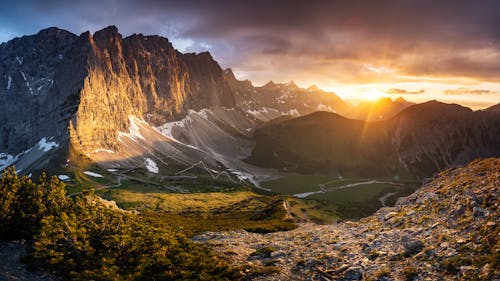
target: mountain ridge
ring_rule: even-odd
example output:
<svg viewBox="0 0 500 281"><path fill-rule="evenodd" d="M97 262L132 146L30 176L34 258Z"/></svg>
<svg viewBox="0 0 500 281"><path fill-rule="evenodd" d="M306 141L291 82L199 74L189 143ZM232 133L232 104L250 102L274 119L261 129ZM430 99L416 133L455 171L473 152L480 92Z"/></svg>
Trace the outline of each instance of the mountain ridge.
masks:
<svg viewBox="0 0 500 281"><path fill-rule="evenodd" d="M465 107L433 101L411 106L391 118L383 121L369 122L346 118L337 114L326 112L316 112L299 118L277 120L257 129L256 134L256 146L248 160L251 164L283 170L310 173L314 171L346 177L352 176L371 177L409 177L425 178L444 168L466 163L478 157L500 156L500 116L494 112L475 112ZM385 159L382 164L379 159ZM307 130L307 134L301 134Z"/></svg>

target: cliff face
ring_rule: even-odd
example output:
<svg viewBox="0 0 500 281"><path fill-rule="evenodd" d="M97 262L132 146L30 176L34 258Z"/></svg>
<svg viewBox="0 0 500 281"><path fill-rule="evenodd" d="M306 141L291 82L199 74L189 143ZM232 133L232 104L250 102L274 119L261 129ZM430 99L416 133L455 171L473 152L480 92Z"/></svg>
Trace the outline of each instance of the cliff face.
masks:
<svg viewBox="0 0 500 281"><path fill-rule="evenodd" d="M154 36L133 35L123 39L115 27L109 27L94 34L83 34L89 47L88 60L88 73L81 91L80 104L71 124L72 143L77 144L83 152L98 149L119 149L119 145L116 141L119 132L129 132L129 116L133 115L142 118L152 125L158 125L184 117L189 109L198 110L213 106L234 107L235 104L228 84L224 79L222 70L208 53L196 54L182 54L175 51L168 39Z"/></svg>
<svg viewBox="0 0 500 281"><path fill-rule="evenodd" d="M86 58L85 49L80 38L68 32L53 28L43 30L36 35L17 38L7 43L0 45L0 151L7 151L12 154L17 154L32 147L44 137L54 137L62 141L67 141L67 126L77 109L81 89L86 72L85 65Z"/></svg>
<svg viewBox="0 0 500 281"><path fill-rule="evenodd" d="M0 46L0 152L0 162L7 164L32 148L41 141L52 141L54 147L62 148L70 141L74 148L83 153L88 153L98 149L120 150L120 144L117 139L119 132L129 132L129 116L138 116L154 126L183 118L190 109L196 110L216 106L234 107L235 103L229 86L220 67L208 53L194 54L182 54L176 51L167 39L156 36L133 35L123 39L115 27L111 26L93 34L86 32L80 36L55 28L44 30L35 35L15 39Z"/></svg>

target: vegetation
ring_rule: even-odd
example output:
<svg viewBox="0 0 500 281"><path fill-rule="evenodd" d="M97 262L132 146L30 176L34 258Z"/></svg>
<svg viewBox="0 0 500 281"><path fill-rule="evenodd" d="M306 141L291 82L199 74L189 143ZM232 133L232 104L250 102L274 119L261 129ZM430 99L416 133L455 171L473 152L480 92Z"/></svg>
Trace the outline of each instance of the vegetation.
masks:
<svg viewBox="0 0 500 281"><path fill-rule="evenodd" d="M233 280L241 278L239 271L217 260L208 249L188 240L185 235L167 227L161 228L155 227L139 216L131 213L105 207L98 198L89 193L72 199L66 196L64 184L54 177L48 182L44 174L36 184L27 177L18 177L14 169L10 169L1 176L0 195L0 235L3 240L15 238L30 238L34 240L30 261L36 266L55 273L66 279L77 280Z"/></svg>
<svg viewBox="0 0 500 281"><path fill-rule="evenodd" d="M296 224L291 220L287 218L287 212L283 206L284 198L277 196L263 196L247 191L215 192L182 194L157 191L145 193L133 191L126 189L113 189L105 191L101 196L107 199L115 201L119 207L129 210L140 211L142 216L152 224L161 227L173 227L180 230L188 236L192 236L204 231L217 231L230 230L238 228L254 232L265 233L296 228Z"/></svg>
<svg viewBox="0 0 500 281"><path fill-rule="evenodd" d="M326 192L310 195L301 202L297 203L301 206L302 211L308 219L318 223L325 222L331 222L340 218L345 219L357 219L371 214L382 206L379 198L387 194L385 205L393 205L398 197L407 196L418 188L420 184L413 181L378 179L377 182L369 183L372 179L351 178L349 179L340 179L319 175L306 175L293 173L284 177L262 183L264 187L268 188L277 193L290 195L323 190ZM356 185L345 188L339 188L352 184L358 184L365 183L361 185Z"/></svg>

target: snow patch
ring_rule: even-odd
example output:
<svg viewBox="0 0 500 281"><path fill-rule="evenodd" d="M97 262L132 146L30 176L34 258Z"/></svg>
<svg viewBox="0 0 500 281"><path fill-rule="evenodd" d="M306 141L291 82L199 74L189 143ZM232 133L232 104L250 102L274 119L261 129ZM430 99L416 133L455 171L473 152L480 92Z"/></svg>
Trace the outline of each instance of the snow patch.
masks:
<svg viewBox="0 0 500 281"><path fill-rule="evenodd" d="M144 137L141 135L140 130L139 124L144 124L148 125L148 123L143 120L136 117L132 115L128 116L130 124L129 127L129 133L119 132L118 133L118 138L121 139L121 137L126 136L134 140L144 140Z"/></svg>
<svg viewBox="0 0 500 281"><path fill-rule="evenodd" d="M20 66L21 64L22 66L23 61L23 57L19 58L20 57L16 56L16 59Z"/></svg>
<svg viewBox="0 0 500 281"><path fill-rule="evenodd" d="M323 104L320 104L317 106L317 110L320 111L326 111L335 112L335 110L334 110L329 106L327 106Z"/></svg>
<svg viewBox="0 0 500 281"><path fill-rule="evenodd" d="M58 146L60 145L55 142L51 141L53 137L52 137L47 140L44 136L37 144L38 148L44 152L47 152L56 147L60 147Z"/></svg>
<svg viewBox="0 0 500 281"><path fill-rule="evenodd" d="M301 116L297 109L291 109L287 112L283 112L280 114L284 115L288 115L293 117L297 117Z"/></svg>
<svg viewBox="0 0 500 281"><path fill-rule="evenodd" d="M9 75L8 77L7 90L10 90L12 83L12 77Z"/></svg>
<svg viewBox="0 0 500 281"><path fill-rule="evenodd" d="M60 60L64 59L63 58L63 55L62 54L58 54L59 61Z"/></svg>
<svg viewBox="0 0 500 281"><path fill-rule="evenodd" d="M141 135L139 127L134 119L137 119L137 121L142 121L135 117L129 117L130 121L130 128L129 126L130 135L132 138L139 139L143 139L145 138Z"/></svg>
<svg viewBox="0 0 500 281"><path fill-rule="evenodd" d="M187 116L181 120L177 121L171 122L166 123L160 126L155 128L158 131L162 134L175 140L175 138L172 133L172 129L175 127L186 128L187 124L193 121L191 117L189 115L195 114L196 115L200 116L205 119L209 119L210 114L214 114L211 110L204 108L206 109L202 109L199 111L189 110L188 112L188 116Z"/></svg>
<svg viewBox="0 0 500 281"><path fill-rule="evenodd" d="M111 168L109 169L107 169L107 171L112 172L116 172L119 170Z"/></svg>
<svg viewBox="0 0 500 281"><path fill-rule="evenodd" d="M20 71L21 74L24 80L26 85L29 90L31 95L33 95L33 90L24 72L22 71Z"/></svg>
<svg viewBox="0 0 500 281"><path fill-rule="evenodd" d="M270 113L271 111L275 112L279 112L276 109L264 107L264 108L257 110L247 110L247 113L254 115L254 116L257 115L264 113Z"/></svg>
<svg viewBox="0 0 500 281"><path fill-rule="evenodd" d="M97 149L91 152L93 153L97 153L102 152L109 153L113 154L111 153L116 153L113 151L108 149L104 149L100 148L101 149Z"/></svg>
<svg viewBox="0 0 500 281"><path fill-rule="evenodd" d="M156 173L156 175L159 171L159 169L157 165L153 160L149 158L145 158L145 164L148 171L152 173Z"/></svg>
<svg viewBox="0 0 500 281"><path fill-rule="evenodd" d="M105 177L100 174L89 171L84 171L83 173L92 177L100 178L104 178Z"/></svg>
<svg viewBox="0 0 500 281"><path fill-rule="evenodd" d="M179 121L175 121L177 122L172 122L166 123L156 128L159 132L171 138L174 138L172 134L172 131L173 127L184 127L184 126L183 122Z"/></svg>
<svg viewBox="0 0 500 281"><path fill-rule="evenodd" d="M211 113L213 112L208 109L204 108L199 111L191 110L193 109L188 110L188 115L195 114L200 116L206 119L210 118L209 117L209 113Z"/></svg>
<svg viewBox="0 0 500 281"><path fill-rule="evenodd" d="M70 179L69 176L65 175L58 175L58 178L63 181L68 181Z"/></svg>
<svg viewBox="0 0 500 281"><path fill-rule="evenodd" d="M18 159L18 155L14 156L7 153L0 153L0 170L2 170L13 164Z"/></svg>

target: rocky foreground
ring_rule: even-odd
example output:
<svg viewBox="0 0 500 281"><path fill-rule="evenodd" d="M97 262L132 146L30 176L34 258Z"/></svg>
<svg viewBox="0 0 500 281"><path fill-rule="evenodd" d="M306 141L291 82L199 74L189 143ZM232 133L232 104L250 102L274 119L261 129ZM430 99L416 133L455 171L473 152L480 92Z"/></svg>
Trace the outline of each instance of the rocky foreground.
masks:
<svg viewBox="0 0 500 281"><path fill-rule="evenodd" d="M292 231L272 233L263 235L243 231L217 232L208 232L193 238L210 246L222 257L240 266L248 280L500 280L500 229L499 225L500 211L500 159L486 159L473 162L467 166L443 172L412 195L399 199L395 207L382 208L373 215L359 221L327 225L304 224Z"/></svg>

